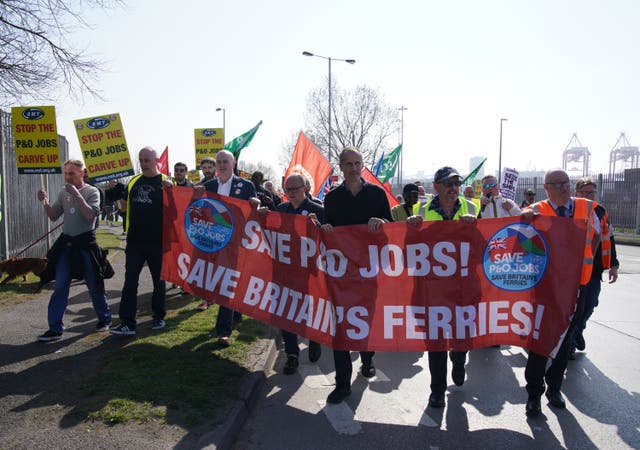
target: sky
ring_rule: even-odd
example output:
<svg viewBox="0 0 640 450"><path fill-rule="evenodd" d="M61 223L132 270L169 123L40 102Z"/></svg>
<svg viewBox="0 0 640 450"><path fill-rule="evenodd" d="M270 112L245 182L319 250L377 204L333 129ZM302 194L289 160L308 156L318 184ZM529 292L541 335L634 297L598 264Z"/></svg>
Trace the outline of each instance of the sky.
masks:
<svg viewBox="0 0 640 450"><path fill-rule="evenodd" d="M113 113L121 115L129 149L134 153L143 146L169 147L170 165L179 160L194 168L193 128L222 127L223 117L215 108L225 108L227 141L264 121L252 144L242 152L241 160L270 163L280 174L285 169L277 164L283 145L303 127L306 97L311 90L325 85L329 67L326 60L302 56L303 50L338 59L356 59L355 65L333 61L332 77L342 88L351 89L363 84L379 90L389 105L408 108L404 113L404 170L407 177L421 169L429 177L439 166L450 165L467 174L472 156L487 156L486 172L498 169L501 117L509 120L503 123L502 166L521 170L542 170L562 165L562 155L574 132L591 153L591 172L607 172L611 150L623 131L632 146L640 146L640 2L633 0L594 1L590 0L376 1L325 1L321 2L237 0L232 2L204 1L129 0L128 4L109 10L84 11L91 30L79 30L69 38L107 64L96 86L107 101L87 97L82 105L67 98L56 102L58 132L68 137L72 157L81 155L72 120Z"/></svg>

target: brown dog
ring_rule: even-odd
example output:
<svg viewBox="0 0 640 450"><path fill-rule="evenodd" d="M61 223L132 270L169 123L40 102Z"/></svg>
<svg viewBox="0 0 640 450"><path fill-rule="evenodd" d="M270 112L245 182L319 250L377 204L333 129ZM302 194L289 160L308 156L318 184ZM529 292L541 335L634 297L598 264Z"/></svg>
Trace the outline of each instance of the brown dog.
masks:
<svg viewBox="0 0 640 450"><path fill-rule="evenodd" d="M47 263L47 259L29 257L25 258L11 258L0 262L0 276L4 273L8 274L0 284L4 284L20 275L23 277L23 282L26 281L26 275L29 271L38 276L45 268Z"/></svg>

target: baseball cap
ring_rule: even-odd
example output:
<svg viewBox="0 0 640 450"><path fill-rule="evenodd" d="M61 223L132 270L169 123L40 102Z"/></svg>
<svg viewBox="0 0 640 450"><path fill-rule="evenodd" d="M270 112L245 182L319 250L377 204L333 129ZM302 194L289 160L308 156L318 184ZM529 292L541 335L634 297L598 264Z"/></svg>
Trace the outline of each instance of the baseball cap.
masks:
<svg viewBox="0 0 640 450"><path fill-rule="evenodd" d="M411 192L419 192L419 190L418 186L412 183L408 184L406 184L403 188L403 194L405 194Z"/></svg>
<svg viewBox="0 0 640 450"><path fill-rule="evenodd" d="M434 177L434 183L442 182L443 181L456 177L462 178L460 174L453 167L446 166L437 170Z"/></svg>

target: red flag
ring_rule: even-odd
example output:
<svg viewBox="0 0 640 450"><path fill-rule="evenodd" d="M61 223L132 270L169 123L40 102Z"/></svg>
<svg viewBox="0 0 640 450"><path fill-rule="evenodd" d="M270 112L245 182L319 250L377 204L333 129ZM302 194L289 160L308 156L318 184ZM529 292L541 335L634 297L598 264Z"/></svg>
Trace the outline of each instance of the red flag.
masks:
<svg viewBox="0 0 640 450"><path fill-rule="evenodd" d="M384 189L391 208L392 207L398 205L399 203L392 193L389 183L387 182L383 184L377 179L369 169L365 167L361 174L363 179L368 182L375 185L379 186Z"/></svg>
<svg viewBox="0 0 640 450"><path fill-rule="evenodd" d="M303 132L300 132L292 157L292 159L285 173L284 180L289 175L293 173L298 173L306 177L310 182L312 195L317 196L325 181L333 169L330 164L315 146L306 136Z"/></svg>
<svg viewBox="0 0 640 450"><path fill-rule="evenodd" d="M166 146L163 152L157 161L157 166L159 171L167 176L169 176L169 171L168 150L168 146Z"/></svg>

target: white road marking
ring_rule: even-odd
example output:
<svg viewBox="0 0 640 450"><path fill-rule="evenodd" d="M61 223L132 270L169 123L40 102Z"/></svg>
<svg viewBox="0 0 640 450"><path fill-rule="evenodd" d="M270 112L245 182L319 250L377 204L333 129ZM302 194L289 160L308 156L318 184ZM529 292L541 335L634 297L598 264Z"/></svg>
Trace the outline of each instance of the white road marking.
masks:
<svg viewBox="0 0 640 450"><path fill-rule="evenodd" d="M363 432L362 427L356 415L347 404L346 401L338 404L328 404L323 400L318 400L318 403L322 408L327 418L333 427L339 434L354 435Z"/></svg>

